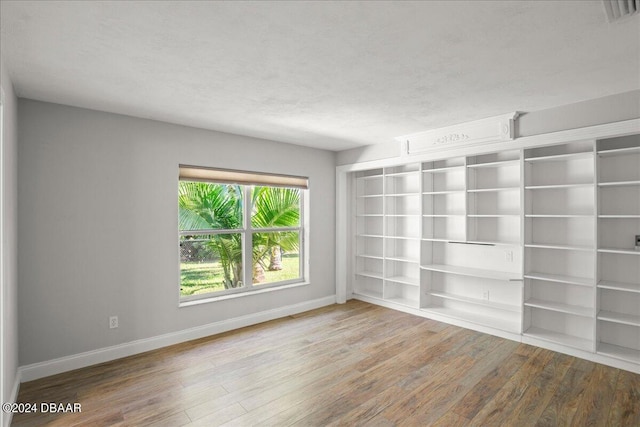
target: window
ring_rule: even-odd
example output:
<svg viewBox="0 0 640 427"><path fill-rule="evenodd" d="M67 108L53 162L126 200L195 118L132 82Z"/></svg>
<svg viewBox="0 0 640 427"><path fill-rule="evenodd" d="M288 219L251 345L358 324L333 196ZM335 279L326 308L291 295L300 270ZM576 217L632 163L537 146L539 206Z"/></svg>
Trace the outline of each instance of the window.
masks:
<svg viewBox="0 0 640 427"><path fill-rule="evenodd" d="M303 282L305 277L304 264L304 199L308 186L307 178L185 166L180 166L178 206L180 274L180 297L182 301L243 292L270 287Z"/></svg>

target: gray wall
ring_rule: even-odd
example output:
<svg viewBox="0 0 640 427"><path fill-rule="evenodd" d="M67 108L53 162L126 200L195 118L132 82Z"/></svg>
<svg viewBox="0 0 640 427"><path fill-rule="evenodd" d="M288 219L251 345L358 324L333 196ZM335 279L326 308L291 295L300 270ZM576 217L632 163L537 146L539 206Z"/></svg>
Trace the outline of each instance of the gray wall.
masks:
<svg viewBox="0 0 640 427"><path fill-rule="evenodd" d="M48 103L19 99L19 117L18 210L20 217L19 230L19 314L20 364L25 365L181 330L231 318L333 295L335 291L335 263L332 254L335 243L335 153L326 151ZM179 269L177 255L177 176L179 163L309 176L310 180L310 276L311 285L178 309ZM107 323L110 315L119 315L119 328L110 330Z"/></svg>
<svg viewBox="0 0 640 427"><path fill-rule="evenodd" d="M531 136L559 131L640 118L640 90L632 91L559 107L523 114L518 118L516 132L519 137ZM398 142L392 141L388 143L355 148L338 152L337 157L337 164L342 165L374 160L397 157L400 155L400 146Z"/></svg>
<svg viewBox="0 0 640 427"><path fill-rule="evenodd" d="M8 401L16 379L18 364L18 307L17 296L18 292L17 279L17 137L17 109L18 103L10 79L0 59L0 83L5 96L4 101L3 142L4 148L2 169L4 185L3 199L2 201L4 218L1 255L3 259L4 275L4 283L1 312L3 323L2 333L3 337L3 370L0 374L2 378L2 402ZM4 423L7 418L4 412L0 417Z"/></svg>

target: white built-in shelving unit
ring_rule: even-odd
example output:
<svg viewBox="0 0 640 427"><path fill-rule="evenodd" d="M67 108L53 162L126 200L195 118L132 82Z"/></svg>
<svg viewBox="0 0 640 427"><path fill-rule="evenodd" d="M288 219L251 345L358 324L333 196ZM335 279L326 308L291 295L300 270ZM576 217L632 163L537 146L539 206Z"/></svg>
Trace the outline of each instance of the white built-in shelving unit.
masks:
<svg viewBox="0 0 640 427"><path fill-rule="evenodd" d="M597 352L612 357L640 364L640 251L635 250L635 236L640 234L640 144L637 137L627 137L597 142L598 174L598 280L597 284L598 300L597 327L598 335Z"/></svg>
<svg viewBox="0 0 640 427"><path fill-rule="evenodd" d="M383 299L410 307L418 308L420 299L419 238L421 203L421 189L420 164L410 164L385 169L385 197L384 252L385 256L384 275L384 286Z"/></svg>
<svg viewBox="0 0 640 427"><path fill-rule="evenodd" d="M518 261L521 257L520 168L520 151L472 156L423 163L423 217L422 268L423 298L421 308L428 313L464 321L513 333L520 333L522 274Z"/></svg>
<svg viewBox="0 0 640 427"><path fill-rule="evenodd" d="M578 355L591 355L599 361L619 360L640 368L640 252L635 249L635 236L640 234L640 136L632 136L609 139L576 141L388 166L354 173L354 261L352 291L356 297L447 322Z"/></svg>
<svg viewBox="0 0 640 427"><path fill-rule="evenodd" d="M593 141L575 143L525 150L525 266L524 335L530 337L587 351L594 351L595 335L595 207L595 156Z"/></svg>

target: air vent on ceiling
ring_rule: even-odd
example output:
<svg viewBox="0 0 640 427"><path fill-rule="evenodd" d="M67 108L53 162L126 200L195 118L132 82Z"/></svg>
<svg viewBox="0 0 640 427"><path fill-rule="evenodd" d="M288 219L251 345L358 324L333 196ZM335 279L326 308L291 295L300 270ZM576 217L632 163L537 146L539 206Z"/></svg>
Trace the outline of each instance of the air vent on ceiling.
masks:
<svg viewBox="0 0 640 427"><path fill-rule="evenodd" d="M603 0L604 7L608 18L609 22L613 22L626 17L636 14L640 8L640 0Z"/></svg>

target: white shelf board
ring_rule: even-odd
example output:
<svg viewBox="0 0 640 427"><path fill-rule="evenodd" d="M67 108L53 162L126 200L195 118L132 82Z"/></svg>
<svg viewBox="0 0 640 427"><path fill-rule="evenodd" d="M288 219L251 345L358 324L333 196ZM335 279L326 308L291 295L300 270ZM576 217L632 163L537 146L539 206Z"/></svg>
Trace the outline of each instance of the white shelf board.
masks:
<svg viewBox="0 0 640 427"><path fill-rule="evenodd" d="M508 241L504 240L502 241L492 240L494 241L488 240L468 240L466 243L480 245L506 246L519 246L521 242L517 241ZM460 243L464 243L465 242L458 242Z"/></svg>
<svg viewBox="0 0 640 427"><path fill-rule="evenodd" d="M431 191L427 191L421 193L424 195L441 195L460 194L464 194L465 190L463 189L461 190L451 190Z"/></svg>
<svg viewBox="0 0 640 427"><path fill-rule="evenodd" d="M365 254L356 254L356 257L362 258L375 259L380 259L380 260L384 259L384 257L379 255Z"/></svg>
<svg viewBox="0 0 640 427"><path fill-rule="evenodd" d="M428 313L432 313L465 321L492 328L510 332L519 333L520 331L520 315L515 313L513 314L512 319L508 319L504 318L478 314L453 309L439 306L428 306L422 309L422 310Z"/></svg>
<svg viewBox="0 0 640 427"><path fill-rule="evenodd" d="M609 344L604 342L600 342L597 349L597 353L615 358L620 359L634 363L640 364L640 350Z"/></svg>
<svg viewBox="0 0 640 427"><path fill-rule="evenodd" d="M418 217L421 215L419 214L387 214L386 217L394 218L395 217Z"/></svg>
<svg viewBox="0 0 640 427"><path fill-rule="evenodd" d="M379 179L383 177L383 175L381 174L378 174L374 175L370 175L366 176L356 177L356 180L362 180Z"/></svg>
<svg viewBox="0 0 640 427"><path fill-rule="evenodd" d="M598 155L601 157L619 156L624 155L632 154L636 153L640 153L640 146L636 147L630 147L617 149L607 150L598 151Z"/></svg>
<svg viewBox="0 0 640 427"><path fill-rule="evenodd" d="M384 274L375 272L369 271L361 271L354 273L359 276L368 277L378 279L383 279L383 275Z"/></svg>
<svg viewBox="0 0 640 427"><path fill-rule="evenodd" d="M467 192L470 193L494 192L509 191L515 191L520 190L520 187L497 187L495 188L490 188L472 189L468 189Z"/></svg>
<svg viewBox="0 0 640 427"><path fill-rule="evenodd" d="M419 301L414 300L406 298L394 297L392 298L385 298L386 301L392 302L398 304L415 308L418 308L419 304Z"/></svg>
<svg viewBox="0 0 640 427"><path fill-rule="evenodd" d="M452 166L437 168L427 169L423 169L422 173L444 173L459 170L464 170L465 166L463 165L459 165L457 166Z"/></svg>
<svg viewBox="0 0 640 427"><path fill-rule="evenodd" d="M381 238L385 237L383 235L365 234L356 234L356 237L376 238Z"/></svg>
<svg viewBox="0 0 640 427"><path fill-rule="evenodd" d="M381 193L379 194L372 194L362 195L358 195L357 198L379 198L384 196L385 195Z"/></svg>
<svg viewBox="0 0 640 427"><path fill-rule="evenodd" d="M383 214L357 214L356 217L382 217L385 215Z"/></svg>
<svg viewBox="0 0 640 427"><path fill-rule="evenodd" d="M387 193L386 192L385 197L405 197L418 196L421 194L418 192L407 192L403 193Z"/></svg>
<svg viewBox="0 0 640 427"><path fill-rule="evenodd" d="M548 310L585 317L592 318L593 316L593 308L572 305L532 298L531 298L524 302L525 306Z"/></svg>
<svg viewBox="0 0 640 427"><path fill-rule="evenodd" d="M469 214L468 217L473 218L518 218L521 216L518 214Z"/></svg>
<svg viewBox="0 0 640 427"><path fill-rule="evenodd" d="M415 286L420 286L420 279L418 278L406 276L402 276L398 275L400 276L394 276L385 278L386 281Z"/></svg>
<svg viewBox="0 0 640 427"><path fill-rule="evenodd" d="M540 244L536 243L534 244L525 244L524 246L527 248L545 249L560 250L564 250L581 251L590 252L595 250L595 246L574 246L568 245L546 244Z"/></svg>
<svg viewBox="0 0 640 427"><path fill-rule="evenodd" d="M520 306L516 306L502 303L498 303L490 301L466 297L444 292L433 291L428 294L436 297L478 305L501 310L520 313L521 311Z"/></svg>
<svg viewBox="0 0 640 427"><path fill-rule="evenodd" d="M517 273L472 268L457 266L437 264L421 265L421 268L425 270L434 271L444 273L483 278L505 281L516 281L521 280Z"/></svg>
<svg viewBox="0 0 640 427"><path fill-rule="evenodd" d="M419 263L419 260L414 258L405 257L387 256L386 258L387 260L403 262L408 263Z"/></svg>
<svg viewBox="0 0 640 427"><path fill-rule="evenodd" d="M636 315L620 313L609 311L603 310L599 310L597 317L598 320L611 322L640 327L640 314L636 314Z"/></svg>
<svg viewBox="0 0 640 427"><path fill-rule="evenodd" d="M434 238L424 237L420 240L425 241L439 242L454 243L465 243L463 242L455 239L439 238Z"/></svg>
<svg viewBox="0 0 640 427"><path fill-rule="evenodd" d="M598 215L598 218L605 219L640 219L640 215L636 214L625 215L623 214L621 215Z"/></svg>
<svg viewBox="0 0 640 427"><path fill-rule="evenodd" d="M387 235L384 237L388 239L407 240L420 240L419 237L409 236L401 236Z"/></svg>
<svg viewBox="0 0 640 427"><path fill-rule="evenodd" d="M592 187L595 185L592 183L580 183L578 184L562 184L540 185L531 185L525 186L525 190L537 190L558 189L566 189L577 188Z"/></svg>
<svg viewBox="0 0 640 427"><path fill-rule="evenodd" d="M592 341L587 339L552 331L533 326L527 329L523 334L531 337L542 340L556 343L588 351L592 351Z"/></svg>
<svg viewBox="0 0 640 427"><path fill-rule="evenodd" d="M525 218L593 218L594 216L595 215L589 214L525 214Z"/></svg>
<svg viewBox="0 0 640 427"><path fill-rule="evenodd" d="M573 160L592 157L594 152L589 151L587 152L582 152L561 154L545 156L525 158L525 162L537 162L560 161Z"/></svg>
<svg viewBox="0 0 640 427"><path fill-rule="evenodd" d="M525 278L568 284L590 287L593 287L593 280L586 278L553 274L537 272L529 272L524 275Z"/></svg>
<svg viewBox="0 0 640 427"><path fill-rule="evenodd" d="M599 247L598 252L603 253L614 253L618 254L635 255L640 256L640 251L636 251L632 249L612 248L600 248Z"/></svg>
<svg viewBox="0 0 640 427"><path fill-rule="evenodd" d="M385 177L398 177L409 176L419 174L420 171L418 169L411 171L394 172L384 174Z"/></svg>
<svg viewBox="0 0 640 427"><path fill-rule="evenodd" d="M467 167L469 168L473 168L496 167L504 167L508 166L519 165L520 161L519 159L513 159L511 160L506 160L490 162L485 163L473 164L468 164Z"/></svg>
<svg viewBox="0 0 640 427"><path fill-rule="evenodd" d="M463 218L467 215L461 214L423 214L423 217L442 218L450 218L448 217L454 218L458 217L459 218Z"/></svg>
<svg viewBox="0 0 640 427"><path fill-rule="evenodd" d="M607 289L626 292L640 293L640 283L628 283L602 280L598 283L597 287L603 289Z"/></svg>
<svg viewBox="0 0 640 427"><path fill-rule="evenodd" d="M608 187L627 186L631 186L640 185L640 180L634 180L632 181L624 181L606 182L602 182L598 183L599 188L600 187Z"/></svg>
<svg viewBox="0 0 640 427"><path fill-rule="evenodd" d="M381 290L380 292L371 290L354 289L354 293L356 294L374 298L381 299L382 299L383 296Z"/></svg>

